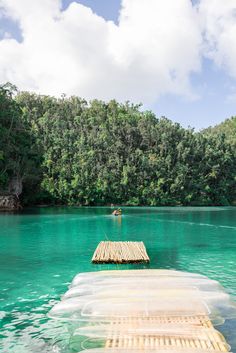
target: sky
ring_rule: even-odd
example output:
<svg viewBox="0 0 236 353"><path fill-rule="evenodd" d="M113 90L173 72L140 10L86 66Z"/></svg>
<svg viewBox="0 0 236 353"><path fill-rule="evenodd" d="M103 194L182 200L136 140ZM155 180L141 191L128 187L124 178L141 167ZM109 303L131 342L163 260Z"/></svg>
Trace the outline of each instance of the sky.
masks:
<svg viewBox="0 0 236 353"><path fill-rule="evenodd" d="M88 100L95 98L105 100L116 99L121 102L129 101L143 104L143 109L152 110L158 117L165 116L186 127L191 126L197 130L218 124L225 119L236 115L236 0L76 0L0 0L0 83L11 82L21 90L26 90L38 93L59 96L63 93L67 95L77 95Z"/></svg>

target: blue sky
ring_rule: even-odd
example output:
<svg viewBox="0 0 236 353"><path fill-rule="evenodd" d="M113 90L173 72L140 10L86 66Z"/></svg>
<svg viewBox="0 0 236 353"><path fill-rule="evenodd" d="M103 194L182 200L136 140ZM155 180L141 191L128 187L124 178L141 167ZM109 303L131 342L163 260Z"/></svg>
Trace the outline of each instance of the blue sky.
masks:
<svg viewBox="0 0 236 353"><path fill-rule="evenodd" d="M107 20L111 20L117 23L119 15L119 11L121 6L121 1L119 0L79 0L81 1L76 1L84 5L89 7L96 13L100 16L104 17ZM63 9L67 7L73 1L69 0L63 0L62 4L63 8Z"/></svg>
<svg viewBox="0 0 236 353"><path fill-rule="evenodd" d="M212 62L207 59L203 59L201 73L192 75L191 80L193 86L199 95L199 99L192 101L190 101L178 96L168 95L168 94L160 98L159 102L153 105L152 109L157 112L158 115L166 116L172 120L179 122L185 126L195 127L199 129L209 126L213 126L232 116L236 116L236 99L230 99L230 95L232 94L232 87L234 87L235 83L226 73L215 66Z"/></svg>
<svg viewBox="0 0 236 353"><path fill-rule="evenodd" d="M0 17L0 38L4 41L4 49L14 65L14 52L19 49L22 54L22 66L26 72L13 74L12 69L5 61L0 59L0 81L9 80L18 85L20 89L28 89L47 94L58 94L55 86L62 92L84 96L88 99L97 97L106 100L113 97L119 100L125 100L125 93L129 100L136 102L143 101L145 109L153 110L157 116L165 116L185 126L190 126L198 129L217 124L227 118L236 115L236 69L233 65L235 57L229 57L236 49L230 42L231 38L229 34L236 28L233 19L229 29L225 23L221 24L221 32L225 32L224 40L229 45L228 49L224 44L223 39L218 45L215 39L213 51L209 55L212 43L204 43L210 47L200 58L195 49L190 51L183 46L193 42L197 49L203 46L199 44L199 35L195 27L190 24L189 32L192 33L190 38L176 36L176 40L183 41L182 47L186 54L183 58L178 58L176 65L174 56L169 64L168 71L162 75L162 71L158 66L160 43L150 65L148 53L143 59L141 49L139 54L135 57L139 43L137 38L143 34L143 28L136 34L137 24L132 33L125 21L123 27L126 31L117 48L113 41L112 53L115 52L113 67L109 64L110 50L109 44L108 57L104 59L95 40L90 44L91 37L96 35L96 30L86 37L91 28L97 26L98 43L101 39L101 52L105 49L107 37L103 35L107 29L113 33L115 26L119 26L119 16L121 8L121 0L81 0L76 2L85 7L75 7L68 12L72 0L63 0L61 11L67 13L68 20L62 29L68 31L68 27L75 35L75 30L80 34L78 24L83 22L83 32L79 44L81 48L76 46L76 57L67 58L63 52L63 62L68 62L67 71L71 62L75 69L81 57L90 59L94 55L102 65L95 68L96 60L91 62L91 67L86 65L84 72L82 64L78 68L78 83L85 72L84 79L82 86L76 86L76 78L68 80L68 88L64 85L65 79L69 77L70 73L60 78L56 76L59 71L55 71L50 86L48 90L44 82L40 82L43 72L33 66L33 59L28 54L24 56L25 46L20 49L19 45L9 51L9 44L5 43L10 37L23 44L29 33L34 33L34 28L29 31L29 20L16 8L20 13L19 17L11 14L16 2L12 0L7 0L13 3L12 7L5 12ZM202 0L203 18L215 19L209 0ZM125 0L126 15L134 16L139 9L134 10L130 6L133 0ZM153 43L156 33L150 31L145 38L143 51L149 51L150 46L147 39L151 38ZM225 11L226 17L236 8L222 8L222 2L215 0L215 4L219 7L219 11ZM216 20L215 28L210 28L209 38L217 38L219 25ZM169 72L177 72L176 76L182 79L170 83L166 78ZM148 69L149 81L144 82L145 74L144 66L140 65L140 58L149 65ZM123 45L127 37L132 35L135 43L134 49L130 50L128 44ZM91 78L93 69L100 73L95 80L100 84L94 85ZM173 42L168 31L167 36L171 42L170 46L164 46L163 51L172 52L171 46ZM32 65L32 73L27 71L24 61L26 57ZM35 31L35 41L39 39L40 43L46 39ZM160 59L160 67L167 70L164 66L166 57ZM186 58L187 69L183 74L184 66L180 62ZM110 76L111 83L100 89ZM189 8L185 7L182 12L186 11L187 21L189 16ZM87 12L88 7L98 16L94 16ZM41 69L50 70L53 66L47 68L45 62ZM74 20L74 14L78 10L78 21ZM109 25L107 21L114 21L114 28ZM41 11L51 11L50 6ZM144 17L144 24L151 12ZM118 62L120 71L116 72ZM103 18L105 23L101 22L99 18ZM131 57L133 61L126 64ZM143 84L143 92L139 86ZM22 0L27 5L28 0ZM64 49L62 42L60 50ZM81 44L83 38L87 39ZM150 22L156 20L151 18ZM73 40L70 49L73 47ZM29 78L25 79L24 74ZM141 5L142 0L138 0ZM236 46L236 42L232 44Z"/></svg>

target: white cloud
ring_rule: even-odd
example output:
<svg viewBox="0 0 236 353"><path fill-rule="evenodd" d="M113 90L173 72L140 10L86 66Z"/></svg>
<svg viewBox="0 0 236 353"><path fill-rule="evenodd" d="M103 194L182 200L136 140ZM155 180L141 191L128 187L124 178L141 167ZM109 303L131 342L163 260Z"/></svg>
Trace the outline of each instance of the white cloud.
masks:
<svg viewBox="0 0 236 353"><path fill-rule="evenodd" d="M199 54L201 46L201 36L195 11L189 0L180 0L176 1L170 0L161 1L149 0L147 6L147 1L143 0L123 0L123 4L118 27L113 27L112 32L111 51L115 60L124 70L124 79L127 75L128 92L135 89L145 100L154 99L160 95L167 92L188 95L192 95L189 83L189 76L191 72L200 70L201 59Z"/></svg>
<svg viewBox="0 0 236 353"><path fill-rule="evenodd" d="M199 7L199 16L201 20L201 24L205 42L205 47L204 54L215 62L215 64L221 68L225 69L228 74L236 78L236 0L201 0Z"/></svg>
<svg viewBox="0 0 236 353"><path fill-rule="evenodd" d="M203 51L218 64L226 68L231 74L236 76L235 13L235 0L201 0L199 7L192 6L191 0L123 0L118 25L106 20L93 13L90 8L74 2L65 11L61 11L61 2L57 0L0 0L0 5L6 14L19 22L24 40L20 43L11 38L5 38L0 41L0 82L10 81L20 88L55 95L63 93L79 95L88 99L93 98L141 101L145 103L154 102L163 94L170 93L194 98L194 92L190 83L190 73L200 71Z"/></svg>

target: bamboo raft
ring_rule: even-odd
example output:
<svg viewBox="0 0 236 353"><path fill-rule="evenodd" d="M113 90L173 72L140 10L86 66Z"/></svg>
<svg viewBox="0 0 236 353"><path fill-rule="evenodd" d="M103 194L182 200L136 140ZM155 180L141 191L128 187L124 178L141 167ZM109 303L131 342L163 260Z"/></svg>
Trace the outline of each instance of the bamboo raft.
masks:
<svg viewBox="0 0 236 353"><path fill-rule="evenodd" d="M119 337L108 340L105 347L106 349L113 348L125 349L129 348L138 350L138 351L146 349L150 350L154 348L157 353L159 349L169 349L173 350L173 353L177 350L182 348L187 349L196 350L200 349L203 353L205 351L207 352L211 351L220 352L228 352L227 344L223 339L219 343L219 337L216 341L214 337L195 337L197 338L191 337L191 338L183 336L179 337L178 335L168 336L163 335L158 337L153 335L154 336L142 336L133 336Z"/></svg>
<svg viewBox="0 0 236 353"><path fill-rule="evenodd" d="M140 353L145 351L145 350L157 352L163 349L175 352L183 349L185 353L187 348L188 350L200 352L229 352L229 347L223 335L214 328L208 316L199 316L187 317L155 317L128 321L127 332L129 326L137 329L143 325L149 323L154 327L164 323L168 325L175 324L180 324L180 333L164 334L166 333L160 334L125 334L119 332L119 325L127 325L127 321L111 324L111 330L112 334L108 337L105 343L105 349L135 349ZM187 333L181 332L181 324L190 329Z"/></svg>
<svg viewBox="0 0 236 353"><path fill-rule="evenodd" d="M150 260L143 242L129 242L131 241L123 242L107 241L103 241L98 244L96 249L92 258L92 263L120 263L118 264L127 263L131 263L150 262Z"/></svg>

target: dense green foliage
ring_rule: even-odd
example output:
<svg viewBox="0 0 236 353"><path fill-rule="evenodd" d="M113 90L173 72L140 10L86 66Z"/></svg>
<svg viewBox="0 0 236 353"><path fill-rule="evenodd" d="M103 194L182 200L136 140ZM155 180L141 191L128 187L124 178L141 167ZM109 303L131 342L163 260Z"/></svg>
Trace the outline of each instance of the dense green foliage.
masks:
<svg viewBox="0 0 236 353"><path fill-rule="evenodd" d="M231 117L230 119L226 119L225 121L220 124L213 127L211 127L205 130L205 132L213 134L217 134L220 133L225 135L226 140L236 148L236 117Z"/></svg>
<svg viewBox="0 0 236 353"><path fill-rule="evenodd" d="M15 194L21 193L22 183L27 182L30 186L31 181L37 178L35 174L37 162L39 155L38 150L33 141L33 136L31 133L31 126L22 120L22 112L20 106L13 97L16 92L16 87L10 84L0 86L0 192L6 192L13 187Z"/></svg>
<svg viewBox="0 0 236 353"><path fill-rule="evenodd" d="M197 134L193 130L185 129L165 118L157 119L152 112L141 112L140 107L130 104L120 104L115 101L107 103L95 100L90 103L76 97L67 98L62 96L60 99L23 92L14 97L5 92L2 87L3 97L11 105L1 108L1 134L7 139L4 130L9 128L8 116L21 126L20 130L11 130L11 144L16 152L19 168L6 167L9 162L15 161L5 142L1 140L0 152L2 150L1 167L4 176L0 181L4 185L14 173L20 173L23 183L23 199L28 202L60 203L82 205L122 204L135 205L164 205L191 204L195 205L232 204L236 199L236 162L235 145L225 137L225 133L206 131ZM9 114L4 116L4 108Z"/></svg>

